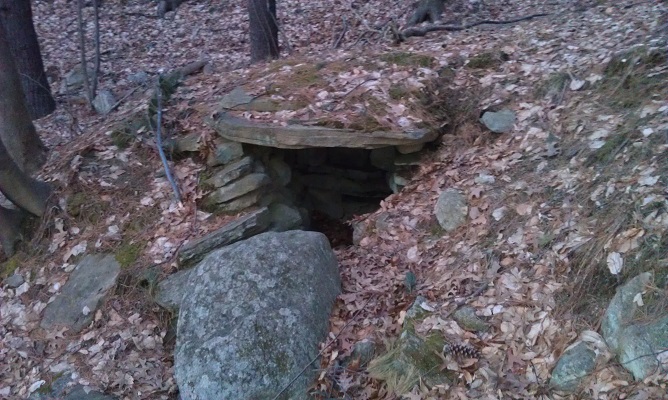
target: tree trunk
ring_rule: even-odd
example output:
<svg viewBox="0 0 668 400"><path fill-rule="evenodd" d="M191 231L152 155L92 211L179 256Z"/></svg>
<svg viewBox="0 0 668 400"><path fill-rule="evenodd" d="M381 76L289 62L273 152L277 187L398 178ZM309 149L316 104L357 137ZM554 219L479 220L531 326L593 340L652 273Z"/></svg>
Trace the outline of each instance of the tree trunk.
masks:
<svg viewBox="0 0 668 400"><path fill-rule="evenodd" d="M29 0L0 0L0 22L4 25L11 52L13 56L20 75L21 83L31 119L37 119L52 113L55 109L56 105L51 93L48 81L45 73L36 33L33 25L31 8Z"/></svg>
<svg viewBox="0 0 668 400"><path fill-rule="evenodd" d="M278 29L276 15L276 0L247 0L247 8L249 13L250 29L251 61L252 63L274 59L279 57L278 36Z"/></svg>
<svg viewBox="0 0 668 400"><path fill-rule="evenodd" d="M29 115L25 102L17 70L11 56L10 49L1 20L0 21L0 140L3 144L3 148L18 169L25 173L30 174L38 170L46 160L46 149L36 132ZM0 168L4 168L4 164L0 164ZM5 190L0 184L0 189Z"/></svg>
<svg viewBox="0 0 668 400"><path fill-rule="evenodd" d="M14 253L15 244L21 239L20 231L20 227L23 217L23 213L18 210L12 210L4 208L0 205L0 245L8 257L12 256Z"/></svg>

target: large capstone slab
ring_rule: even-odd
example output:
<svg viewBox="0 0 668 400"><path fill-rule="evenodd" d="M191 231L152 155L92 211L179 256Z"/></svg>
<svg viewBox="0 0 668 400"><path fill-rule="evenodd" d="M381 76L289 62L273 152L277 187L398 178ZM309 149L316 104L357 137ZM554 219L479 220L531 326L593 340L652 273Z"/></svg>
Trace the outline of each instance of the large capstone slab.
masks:
<svg viewBox="0 0 668 400"><path fill-rule="evenodd" d="M318 345L327 336L329 315L336 297L340 292L340 279L336 259L325 236L316 232L291 231L279 233L268 232L225 247L211 253L189 274L188 293L182 300L179 315L175 353L175 373L182 399L272 399L296 377L300 376L284 393L286 399L306 399L308 387L315 377L315 369L308 368L300 375L305 366L318 354Z"/></svg>

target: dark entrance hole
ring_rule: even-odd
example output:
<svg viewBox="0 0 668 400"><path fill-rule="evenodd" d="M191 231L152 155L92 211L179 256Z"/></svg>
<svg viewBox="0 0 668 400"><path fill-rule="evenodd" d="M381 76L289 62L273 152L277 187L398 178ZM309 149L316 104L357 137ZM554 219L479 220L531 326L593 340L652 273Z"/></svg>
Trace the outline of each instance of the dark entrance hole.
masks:
<svg viewBox="0 0 668 400"><path fill-rule="evenodd" d="M306 221L304 228L322 232L328 236L333 247L352 244L352 227L347 223L353 216L373 212L379 208L380 201L393 193L392 185L397 190L395 175L395 160L396 156L394 147L387 147L373 150L349 148L280 149L257 146L244 145L245 152L252 154L272 180L272 186L267 203L282 203L298 209Z"/></svg>

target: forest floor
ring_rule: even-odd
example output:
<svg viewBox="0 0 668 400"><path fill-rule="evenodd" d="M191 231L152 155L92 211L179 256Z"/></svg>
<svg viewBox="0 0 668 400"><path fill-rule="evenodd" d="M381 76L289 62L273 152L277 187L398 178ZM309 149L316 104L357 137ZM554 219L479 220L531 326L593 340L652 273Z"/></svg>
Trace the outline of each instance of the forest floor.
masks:
<svg viewBox="0 0 668 400"><path fill-rule="evenodd" d="M369 228L358 246L337 247L344 289L332 314L328 347L324 343L320 377L313 387L326 398L385 399L397 398L363 369L340 369L338 363L359 340L371 339L380 344L395 337L416 294L424 295L435 314L418 327L477 347L483 355L479 365L456 367L460 383L416 390L406 398L549 398L644 399L665 397L668 375L664 370L643 382L634 382L630 374L613 361L596 370L583 391L572 396L547 390L550 373L558 358L583 330L598 330L602 313L619 283L646 270L668 269L668 97L666 50L668 4L658 1L456 1L447 6L443 20L451 24L508 19L546 12L549 16L511 24L481 26L463 31L435 32L394 44L389 25L405 23L414 8L404 0L278 1L283 58L271 63L249 66L248 21L243 2L189 1L163 19L156 19L154 2L106 0L101 7L101 89L110 89L122 103L106 117L92 112L80 95L58 94L64 76L80 63L75 1L33 1L34 20L58 110L35 124L52 154L41 176L55 187L57 205L14 258L3 262L4 273L20 272L28 281L16 290L0 284L0 398L23 398L72 369L74 381L126 399L175 398L172 316L152 302L156 280L176 271L175 253L186 240L202 236L235 217L210 215L198 210L195 202L204 195L197 181L204 166L200 159L174 159L173 166L182 194L181 202L174 202L150 131L124 141L113 134L117 126L147 108L156 75L199 60L209 60L203 72L189 76L165 106L164 123L168 135L200 134L205 142L216 136L204 120L216 112L221 96L242 84L259 92L302 78L305 84L278 99L306 101L302 108L288 113L248 113L246 117L283 123L289 119L329 119L347 125L364 109L380 127L403 128L418 124L444 127L445 134L402 191L383 200L378 211L355 219ZM125 260L119 284L89 327L77 334L39 330L40 313L64 284L81 253L111 252ZM440 191L454 187L466 195L470 207L466 226L448 234L439 229L432 212ZM493 328L482 336L466 332L446 316L463 300L477 309ZM512 133L492 135L477 121L483 109L513 108L518 118ZM403 281L410 270L418 278L415 292L407 292ZM149 83L138 86L130 77L146 71ZM312 66L321 63L327 73L311 80ZM90 38L92 7L84 9ZM322 107L329 100L334 109Z"/></svg>

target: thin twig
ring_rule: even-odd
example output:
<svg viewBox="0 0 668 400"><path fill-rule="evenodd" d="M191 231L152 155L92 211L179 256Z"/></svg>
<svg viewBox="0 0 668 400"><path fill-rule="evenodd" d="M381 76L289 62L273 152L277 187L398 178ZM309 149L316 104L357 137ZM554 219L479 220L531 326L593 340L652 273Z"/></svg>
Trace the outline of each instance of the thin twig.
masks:
<svg viewBox="0 0 668 400"><path fill-rule="evenodd" d="M180 203L181 202L179 190L173 177L163 149L161 130L162 110L162 96L160 83L161 81L161 75L159 75L157 81L156 87L157 111L156 140L159 154L162 161L166 176L174 192L175 200Z"/></svg>
<svg viewBox="0 0 668 400"><path fill-rule="evenodd" d="M320 357L321 357L325 350L329 348L338 338L345 330L363 309L364 310L373 297L371 295L364 304L348 321L334 338L327 344L323 348L294 378L278 393L274 396L272 400L277 400L298 378Z"/></svg>
<svg viewBox="0 0 668 400"><path fill-rule="evenodd" d="M343 28L340 34L335 42L333 46L334 49L338 49L341 43L341 42L345 35L348 29L348 25L347 20L344 15L343 17L342 15L343 27Z"/></svg>

